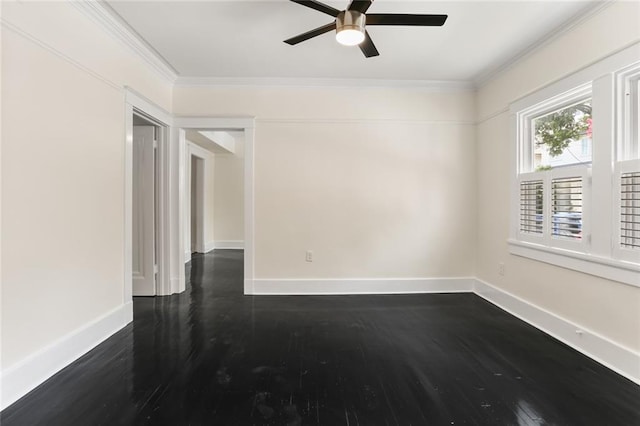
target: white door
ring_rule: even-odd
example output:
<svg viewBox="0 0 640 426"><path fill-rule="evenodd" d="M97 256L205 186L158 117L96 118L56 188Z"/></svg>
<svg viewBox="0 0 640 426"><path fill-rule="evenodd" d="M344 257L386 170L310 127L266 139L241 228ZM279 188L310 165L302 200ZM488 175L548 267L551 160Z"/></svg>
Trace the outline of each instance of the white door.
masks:
<svg viewBox="0 0 640 426"><path fill-rule="evenodd" d="M132 245L133 257L132 261L133 279L133 296L154 296L156 292L155 239L155 215L154 158L155 130L153 126L133 126L133 196Z"/></svg>

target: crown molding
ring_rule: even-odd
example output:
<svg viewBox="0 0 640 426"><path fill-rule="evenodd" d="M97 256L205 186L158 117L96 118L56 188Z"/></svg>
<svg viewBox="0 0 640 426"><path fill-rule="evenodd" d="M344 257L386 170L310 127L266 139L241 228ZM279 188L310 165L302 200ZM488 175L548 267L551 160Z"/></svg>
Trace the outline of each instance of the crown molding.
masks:
<svg viewBox="0 0 640 426"><path fill-rule="evenodd" d="M454 92L475 91L475 84L470 81L436 80L398 80L376 79L345 79L323 78L254 78L198 77L178 77L174 84L179 87L303 87L308 88L321 87L354 88L360 87L367 88L400 88L421 89L434 92Z"/></svg>
<svg viewBox="0 0 640 426"><path fill-rule="evenodd" d="M592 4L584 9L578 15L571 17L569 21L561 24L555 29L546 34L544 37L525 47L517 53L501 63L497 64L482 72L472 79L476 88L479 89L501 74L514 66L514 65L565 34L568 33L614 3L614 0L593 1Z"/></svg>
<svg viewBox="0 0 640 426"><path fill-rule="evenodd" d="M146 63L163 78L173 84L178 77L178 73L163 56L147 42L114 10L105 2L101 0L82 0L80 1L68 1L84 14L92 19L111 35L131 49L134 53Z"/></svg>

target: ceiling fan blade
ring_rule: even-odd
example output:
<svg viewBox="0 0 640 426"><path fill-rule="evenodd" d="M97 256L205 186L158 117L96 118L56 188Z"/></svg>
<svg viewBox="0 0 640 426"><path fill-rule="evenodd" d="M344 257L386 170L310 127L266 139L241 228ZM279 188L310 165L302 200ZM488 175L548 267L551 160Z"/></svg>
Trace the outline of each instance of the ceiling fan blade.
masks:
<svg viewBox="0 0 640 426"><path fill-rule="evenodd" d="M366 12L372 4L372 0L364 1L366 0L352 0L350 4L347 9L348 10L352 11L353 10L358 11L362 13L366 13Z"/></svg>
<svg viewBox="0 0 640 426"><path fill-rule="evenodd" d="M396 14L366 14L366 25L388 25L411 26L442 26L447 19L448 15L444 15Z"/></svg>
<svg viewBox="0 0 640 426"><path fill-rule="evenodd" d="M324 4L320 2L313 0L290 0L293 2L310 8L324 13L332 16L337 17L340 11L330 6Z"/></svg>
<svg viewBox="0 0 640 426"><path fill-rule="evenodd" d="M323 26L322 26L304 33L286 40L284 42L290 45L295 45L299 43L320 35L336 29L336 23L334 22Z"/></svg>
<svg viewBox="0 0 640 426"><path fill-rule="evenodd" d="M360 49L364 55L368 58L372 57L379 56L379 53L370 36L366 30L365 32L365 38L363 42L359 44Z"/></svg>

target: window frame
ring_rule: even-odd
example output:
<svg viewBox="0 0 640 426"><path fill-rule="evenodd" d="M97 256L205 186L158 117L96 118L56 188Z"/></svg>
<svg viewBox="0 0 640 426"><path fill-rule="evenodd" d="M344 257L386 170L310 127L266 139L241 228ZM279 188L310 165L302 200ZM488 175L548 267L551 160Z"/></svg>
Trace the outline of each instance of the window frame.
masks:
<svg viewBox="0 0 640 426"><path fill-rule="evenodd" d="M616 158L617 162L640 159L640 62L636 62L616 72L616 109L618 114L616 122L619 141L618 142L616 153Z"/></svg>
<svg viewBox="0 0 640 426"><path fill-rule="evenodd" d="M584 253L588 251L590 240L590 232L589 223L591 163L585 164L575 164L539 171L535 171L535 144L533 132L534 123L536 119L575 104L579 101L592 98L592 82L585 83L516 112L516 119L518 148L517 167L516 172L519 187L522 182L537 181L543 181L543 220L542 235L522 232L519 219L518 228L515 236L517 240L539 244L552 248L564 249ZM552 230L553 213L552 208L552 180L570 177L580 177L582 181L583 202L582 207L582 238L578 240L570 240L554 236Z"/></svg>
<svg viewBox="0 0 640 426"><path fill-rule="evenodd" d="M636 256L636 250L624 250L619 246L620 204L619 180L622 160L630 160L640 155L640 142L629 144L628 122L634 111L640 111L640 99L631 109L623 96L627 81L640 76L639 42L632 45L515 101L510 106L510 116L512 144L509 251L512 254L640 287L640 256ZM587 97L590 92L594 114L592 163L553 168L545 171L533 171L534 163L533 134L530 130L532 119L561 108ZM582 239L578 241L561 241L552 237L549 227L551 220L551 179L576 172L575 167L583 169L583 192L588 194L583 202L582 221ZM520 183L524 180L545 180L543 205L545 226L542 237L520 232ZM633 134L638 135L638 124L634 123ZM640 79L635 87L640 93ZM590 199L599 201L591 204Z"/></svg>
<svg viewBox="0 0 640 426"><path fill-rule="evenodd" d="M592 83L588 82L563 93L557 95L517 112L518 138L521 149L523 151L518 163L518 173L536 173L534 161L535 143L533 140L533 121L550 113L561 110L578 102L592 97ZM575 166L573 164L566 167Z"/></svg>
<svg viewBox="0 0 640 426"><path fill-rule="evenodd" d="M621 180L624 173L640 172L640 60L623 68L615 73L615 110L616 114L615 121L616 125L617 141L615 152L614 174L614 220L613 253L616 258L633 263L640 262L640 249L628 249L622 245L620 228L622 208L621 204Z"/></svg>

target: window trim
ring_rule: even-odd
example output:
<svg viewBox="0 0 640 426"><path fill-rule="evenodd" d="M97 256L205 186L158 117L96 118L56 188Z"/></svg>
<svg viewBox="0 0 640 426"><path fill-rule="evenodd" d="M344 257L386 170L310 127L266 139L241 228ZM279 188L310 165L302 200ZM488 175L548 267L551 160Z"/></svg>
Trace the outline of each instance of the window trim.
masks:
<svg viewBox="0 0 640 426"><path fill-rule="evenodd" d="M639 62L638 51L640 41L625 48L513 102L510 106L510 131L512 143L510 215L510 230L507 242L511 254L635 286L640 287L640 262L634 258L630 261L621 256L614 243L618 240L615 233L617 214L615 201L617 197L615 180L621 147L621 138L619 80L623 72ZM541 238L522 238L520 231L520 216L519 205L521 174L531 171L532 153L523 159L527 147L522 143L524 134L528 129L523 124L535 114L540 114L551 109L560 107L563 100L573 99L589 87L592 93L592 106L600 118L594 125L593 177L598 176L598 190L605 188L605 199L611 199L605 221L612 226L603 226L602 220L589 224L582 240L594 240L584 249L550 246ZM593 215L597 207L599 213L603 213L602 207L593 202L589 211L583 210L583 227L587 225ZM609 145L599 148L600 157L595 148L596 143ZM546 172L531 172L540 176ZM605 176L609 176L608 182L603 181ZM597 137L601 139L595 143Z"/></svg>
<svg viewBox="0 0 640 426"><path fill-rule="evenodd" d="M534 152L535 144L533 140L533 134L532 123L535 119L555 111L561 110L582 100L592 97L592 81L583 84L544 100L529 107L516 112L517 117L518 135L518 144L522 153L519 157L518 162L518 173L535 173L534 164ZM573 164L569 166L580 165L578 164ZM525 142L520 145L520 141Z"/></svg>
<svg viewBox="0 0 640 426"><path fill-rule="evenodd" d="M549 113L563 109L585 99L591 99L593 90L592 80L569 90L563 92L516 112L517 146L519 154L516 161L517 165L516 173L518 188L523 181L543 181L543 231L541 235L522 232L520 228L520 220L518 220L518 227L516 233L512 238L521 241L530 242L545 246L585 253L589 252L590 242L590 193L591 163L585 164L574 164L542 171L534 171L535 163L534 159L535 145L533 134L533 124L534 120ZM582 181L583 204L582 209L582 238L578 240L571 240L554 236L552 232L552 222L553 218L552 205L552 184L555 179L569 178L570 177L580 177Z"/></svg>
<svg viewBox="0 0 640 426"><path fill-rule="evenodd" d="M616 109L617 117L616 124L619 141L616 151L616 161L622 161L631 160L636 158L640 158L640 141L636 140L640 137L640 120L638 116L640 112L640 62L635 62L615 73L616 83ZM636 95L636 104L631 104L630 99L624 94L628 90Z"/></svg>
<svg viewBox="0 0 640 426"><path fill-rule="evenodd" d="M509 239L508 242L510 253L517 256L524 257L538 261L608 279L640 288L640 280L638 279L640 272L640 265L622 260L617 260L609 258L557 248L547 246L513 239Z"/></svg>

